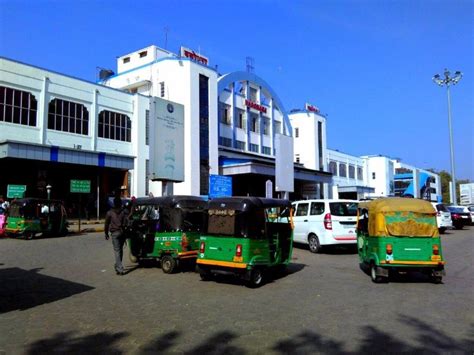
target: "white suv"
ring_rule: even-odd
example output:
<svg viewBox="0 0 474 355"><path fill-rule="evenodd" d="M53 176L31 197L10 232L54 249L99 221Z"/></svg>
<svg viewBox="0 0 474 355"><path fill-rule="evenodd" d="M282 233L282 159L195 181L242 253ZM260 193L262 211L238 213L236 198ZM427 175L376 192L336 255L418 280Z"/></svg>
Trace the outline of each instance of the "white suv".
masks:
<svg viewBox="0 0 474 355"><path fill-rule="evenodd" d="M325 199L319 200L306 200L296 201L292 203L294 210L294 242L308 244L311 252L316 253L320 252L322 246L338 244L356 244L356 221L358 201L353 200Z"/></svg>
<svg viewBox="0 0 474 355"><path fill-rule="evenodd" d="M432 204L435 209L437 213L437 223L439 231L441 234L445 232L447 228L451 228L453 227L452 223L451 212L447 209L445 205L441 203L432 202Z"/></svg>

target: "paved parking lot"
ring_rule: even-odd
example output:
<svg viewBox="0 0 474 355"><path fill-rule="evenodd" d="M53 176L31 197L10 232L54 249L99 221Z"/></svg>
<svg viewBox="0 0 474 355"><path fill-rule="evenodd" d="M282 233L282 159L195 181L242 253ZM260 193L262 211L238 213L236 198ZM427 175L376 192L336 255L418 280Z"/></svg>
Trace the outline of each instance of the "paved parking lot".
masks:
<svg viewBox="0 0 474 355"><path fill-rule="evenodd" d="M296 248L288 274L258 289L248 289L235 279L222 277L215 282L204 282L191 270L172 275L165 275L153 265L139 269L127 261L128 273L125 277L114 274L112 245L103 239L102 233L93 233L54 239L40 239L31 241L0 239L0 354L45 353L175 353L238 354L371 353L474 353L474 227L460 231L451 231L442 237L447 266L447 274L442 285L434 285L421 275L409 275L385 284L375 284L358 268L358 258L354 250L333 249L317 256L302 248Z"/></svg>

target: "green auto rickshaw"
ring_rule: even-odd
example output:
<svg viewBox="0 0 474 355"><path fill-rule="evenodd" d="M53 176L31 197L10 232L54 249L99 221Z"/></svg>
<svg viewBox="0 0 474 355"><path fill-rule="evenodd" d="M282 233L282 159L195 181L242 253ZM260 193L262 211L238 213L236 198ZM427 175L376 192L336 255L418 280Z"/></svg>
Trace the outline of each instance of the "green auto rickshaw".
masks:
<svg viewBox="0 0 474 355"><path fill-rule="evenodd" d="M13 200L10 205L5 231L7 236L16 237L22 237L26 239L31 239L40 234L43 236L65 236L68 232L67 213L62 201L33 198L24 198Z"/></svg>
<svg viewBox="0 0 474 355"><path fill-rule="evenodd" d="M152 259L159 260L164 273L173 273L183 261L195 261L199 244L199 237L205 227L207 216L206 212L207 201L201 197L191 196L168 196L164 197L147 197L135 199L131 206L129 218L129 226L126 231L130 253L131 262L139 262Z"/></svg>
<svg viewBox="0 0 474 355"><path fill-rule="evenodd" d="M359 258L362 266L369 270L372 281L376 283L388 281L389 271L395 272L400 271L420 271L429 274L435 283L440 283L445 272L444 268L445 262L443 258L440 238L437 225L436 212L430 202L411 198L382 198L367 202L361 202L358 207L357 233Z"/></svg>
<svg viewBox="0 0 474 355"><path fill-rule="evenodd" d="M291 259L292 251L293 231L291 205L288 200L270 199L254 197L225 197L213 199L209 202L207 231L201 237L197 265L202 280L206 280L219 273L236 275L244 279L249 287L258 287L263 284L268 270L283 270Z"/></svg>

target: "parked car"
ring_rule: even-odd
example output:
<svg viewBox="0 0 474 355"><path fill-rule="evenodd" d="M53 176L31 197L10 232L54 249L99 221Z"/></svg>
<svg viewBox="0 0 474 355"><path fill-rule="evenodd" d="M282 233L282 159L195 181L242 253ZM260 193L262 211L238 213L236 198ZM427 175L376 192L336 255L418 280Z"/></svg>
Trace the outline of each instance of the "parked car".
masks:
<svg viewBox="0 0 474 355"><path fill-rule="evenodd" d="M471 218L471 225L474 224L474 205L471 205L467 207L470 212Z"/></svg>
<svg viewBox="0 0 474 355"><path fill-rule="evenodd" d="M306 200L296 201L292 203L294 210L294 241L299 243L308 244L311 252L316 253L320 252L322 247L327 245L344 244L356 244L356 221L358 201L352 200L332 199L321 199L319 200Z"/></svg>
<svg viewBox="0 0 474 355"><path fill-rule="evenodd" d="M458 229L462 229L466 225L470 225L472 222L471 216L470 212L467 207L463 206L448 206L447 208L451 213L451 217L454 228Z"/></svg>
<svg viewBox="0 0 474 355"><path fill-rule="evenodd" d="M441 234L445 232L447 228L452 228L453 226L451 217L451 213L444 204L440 203L432 202L433 207L436 209L437 213L437 224L439 231Z"/></svg>

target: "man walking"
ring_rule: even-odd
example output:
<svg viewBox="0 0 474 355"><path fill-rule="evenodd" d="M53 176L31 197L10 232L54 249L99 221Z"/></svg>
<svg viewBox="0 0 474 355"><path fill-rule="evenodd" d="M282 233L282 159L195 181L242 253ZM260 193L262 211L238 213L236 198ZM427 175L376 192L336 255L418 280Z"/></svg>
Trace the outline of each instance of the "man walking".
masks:
<svg viewBox="0 0 474 355"><path fill-rule="evenodd" d="M122 203L120 198L116 197L114 200L114 207L106 213L104 230L105 234L105 239L108 240L110 235L112 238L113 247L115 256L115 270L117 275L124 275L125 273L124 268L122 263L123 253L123 248L125 241L125 237L123 231L123 227L125 224L127 217L122 209Z"/></svg>

